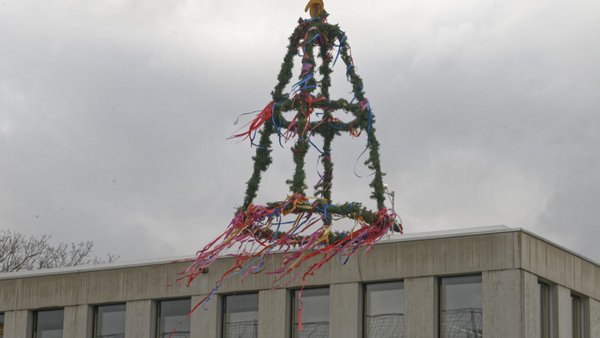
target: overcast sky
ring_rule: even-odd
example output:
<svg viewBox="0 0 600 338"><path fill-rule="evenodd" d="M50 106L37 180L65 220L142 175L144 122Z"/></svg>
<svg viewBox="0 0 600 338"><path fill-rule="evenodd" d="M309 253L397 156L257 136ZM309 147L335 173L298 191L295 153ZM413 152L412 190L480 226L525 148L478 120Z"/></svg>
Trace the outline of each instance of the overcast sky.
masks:
<svg viewBox="0 0 600 338"><path fill-rule="evenodd" d="M0 228L17 230L28 234L51 234L55 240L72 241L94 240L98 255L111 251L127 261L190 254L224 230L241 200L251 172L253 151L248 144L225 139L237 129L232 123L240 113L262 108L268 103L290 35L303 11L304 1L258 0L251 1L181 0L0 0ZM408 233L499 224L525 228L599 261L598 241L600 237L600 44L599 0L463 0L378 1L328 0L329 20L346 30L357 68L374 111L386 183L396 192L396 207ZM334 144L334 201L368 201L368 180L354 176L354 162L366 144L364 138L343 138ZM274 163L265 175L258 201L280 200L288 193L284 181L293 174L289 144L274 151ZM334 96L351 98L340 63L334 81ZM316 157L312 153L306 164L310 180L316 178Z"/></svg>

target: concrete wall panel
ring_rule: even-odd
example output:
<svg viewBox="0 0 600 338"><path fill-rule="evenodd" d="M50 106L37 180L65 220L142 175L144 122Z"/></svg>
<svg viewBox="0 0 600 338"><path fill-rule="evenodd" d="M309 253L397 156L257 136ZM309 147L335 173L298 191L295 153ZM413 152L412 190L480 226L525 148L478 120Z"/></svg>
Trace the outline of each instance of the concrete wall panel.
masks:
<svg viewBox="0 0 600 338"><path fill-rule="evenodd" d="M290 305L290 296L286 289L274 289L270 290L264 290L259 292L259 332L258 336L261 338L280 337L284 338L289 337L290 329L289 325Z"/></svg>
<svg viewBox="0 0 600 338"><path fill-rule="evenodd" d="M12 280L0 280L0 311L4 311L17 309L17 300L20 296L18 292L18 288L17 285L19 280L14 279Z"/></svg>
<svg viewBox="0 0 600 338"><path fill-rule="evenodd" d="M117 269L109 271L96 271L80 273L80 285L82 286L79 290L78 299L81 304L88 303L123 302L131 300L140 300L147 299L149 294L154 298L164 298L171 297L176 298L189 296L196 292L195 288L188 288L184 284L176 282L179 274L189 263L172 263L170 264L159 264L151 266L147 266ZM206 275L202 275L198 278L199 282Z"/></svg>
<svg viewBox="0 0 600 338"><path fill-rule="evenodd" d="M522 272L522 294L521 294L523 306L521 310L523 316L522 327L522 338L538 337L538 321L537 306L539 301L538 288L538 277L528 272Z"/></svg>
<svg viewBox="0 0 600 338"><path fill-rule="evenodd" d="M47 307L59 307L67 305L73 305L78 304L77 294L78 290L84 286L79 283L79 276L75 275L66 274L64 275L43 276L38 278L24 278L17 281L17 291L19 295L16 302L17 309L33 309Z"/></svg>
<svg viewBox="0 0 600 338"><path fill-rule="evenodd" d="M558 332L557 338L572 338L572 308L571 291L567 288L560 286L556 286L557 304L557 334Z"/></svg>
<svg viewBox="0 0 600 338"><path fill-rule="evenodd" d="M516 267L517 261L517 233L499 233L501 234L457 237L453 238L419 240L399 243L384 243L377 245L371 253L359 256L360 272L363 281L372 281L399 278L430 276L434 275L475 273L486 270L511 269ZM335 279L335 282L350 282Z"/></svg>
<svg viewBox="0 0 600 338"><path fill-rule="evenodd" d="M570 252L529 234L522 232L520 233L521 251L521 265L523 269L552 282L566 287L579 293L592 297L597 300L600 299L600 267L592 262L582 258Z"/></svg>
<svg viewBox="0 0 600 338"><path fill-rule="evenodd" d="M31 336L32 322L32 317L30 311L10 311L5 313L5 328L4 337L9 338L23 338Z"/></svg>
<svg viewBox="0 0 600 338"><path fill-rule="evenodd" d="M508 337L515 338L527 337L522 335L521 331L522 323L521 309L523 308L522 303L521 274L520 270L504 270L500 271L495 271L483 272L482 277L483 299L483 333L485 337L492 338L504 338Z"/></svg>
<svg viewBox="0 0 600 338"><path fill-rule="evenodd" d="M359 283L348 283L346 284L335 284L330 287L330 336L337 338L358 338L362 337L361 327L362 317L362 285Z"/></svg>
<svg viewBox="0 0 600 338"><path fill-rule="evenodd" d="M600 338L600 302L596 300L590 299L589 304L589 322L588 320L590 335L591 338Z"/></svg>
<svg viewBox="0 0 600 338"><path fill-rule="evenodd" d="M156 315L155 304L150 300L146 300L142 301L131 301L126 303L126 327L125 338L153 338L155 333L155 321Z"/></svg>
<svg viewBox="0 0 600 338"><path fill-rule="evenodd" d="M408 278L404 280L406 313L405 314L405 337L432 338L437 337L437 324L436 303L437 285L435 277L422 277L420 278Z"/></svg>
<svg viewBox="0 0 600 338"><path fill-rule="evenodd" d="M93 310L91 306L87 305L80 305L76 306L64 307L64 325L63 338L74 338L91 337L93 324L92 320L93 314Z"/></svg>
<svg viewBox="0 0 600 338"><path fill-rule="evenodd" d="M190 338L219 338L221 322L220 309L220 300L215 297L212 301L208 302L205 307L199 307L196 311L192 313L191 322L191 329ZM205 296L201 295L199 296L195 296L191 298L192 307L199 303Z"/></svg>

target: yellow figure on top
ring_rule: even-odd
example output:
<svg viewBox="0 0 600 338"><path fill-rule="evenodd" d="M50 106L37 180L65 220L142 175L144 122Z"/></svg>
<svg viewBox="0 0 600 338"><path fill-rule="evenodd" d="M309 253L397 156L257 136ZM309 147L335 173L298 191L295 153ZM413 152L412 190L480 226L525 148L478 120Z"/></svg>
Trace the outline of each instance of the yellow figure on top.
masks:
<svg viewBox="0 0 600 338"><path fill-rule="evenodd" d="M310 16L313 18L318 17L322 15L324 11L324 5L323 0L310 0L306 6L305 8L305 12L309 11L310 9Z"/></svg>

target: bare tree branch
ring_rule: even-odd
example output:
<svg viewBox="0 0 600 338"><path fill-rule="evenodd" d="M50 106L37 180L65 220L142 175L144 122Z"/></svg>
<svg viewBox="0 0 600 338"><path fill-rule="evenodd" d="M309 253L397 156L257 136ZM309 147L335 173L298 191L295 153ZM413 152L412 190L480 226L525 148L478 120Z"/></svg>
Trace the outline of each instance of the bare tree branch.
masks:
<svg viewBox="0 0 600 338"><path fill-rule="evenodd" d="M7 230L0 230L0 272L10 272L22 270L29 270L72 266L88 264L102 264L115 262L120 256L112 254L107 254L105 258L101 258L92 256L94 243L90 241L75 243L65 243L61 242L55 245L50 243L50 236L44 235L37 237L32 235L28 237L18 232Z"/></svg>

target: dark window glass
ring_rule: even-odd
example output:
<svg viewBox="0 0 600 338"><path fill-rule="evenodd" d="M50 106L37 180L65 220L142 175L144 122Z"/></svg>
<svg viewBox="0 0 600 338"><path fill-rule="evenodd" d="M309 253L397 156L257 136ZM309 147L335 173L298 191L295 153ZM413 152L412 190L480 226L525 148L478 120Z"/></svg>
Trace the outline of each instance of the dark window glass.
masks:
<svg viewBox="0 0 600 338"><path fill-rule="evenodd" d="M37 311L34 317L34 338L62 338L63 334L63 323L64 313L63 309L59 309L55 310Z"/></svg>
<svg viewBox="0 0 600 338"><path fill-rule="evenodd" d="M114 305L105 305L96 307L95 316L95 338L124 338L125 334L125 314L126 308L125 304L116 304Z"/></svg>
<svg viewBox="0 0 600 338"><path fill-rule="evenodd" d="M440 337L445 338L473 338L482 337L482 294L481 275L474 276L465 276L442 278L440 289Z"/></svg>
<svg viewBox="0 0 600 338"><path fill-rule="evenodd" d="M538 338L553 338L553 321L554 317L553 300L551 287L547 284L543 283L538 283L538 300L537 304L538 320Z"/></svg>
<svg viewBox="0 0 600 338"><path fill-rule="evenodd" d="M329 338L329 308L330 304L329 295L329 288L319 288L317 289L306 289L302 291L301 299L298 298L299 290L294 291L293 305L293 319L294 324L292 332L294 338ZM300 331L298 320L298 314L301 307L302 311L302 331ZM341 308L339 311L343 311Z"/></svg>
<svg viewBox="0 0 600 338"><path fill-rule="evenodd" d="M230 295L224 297L223 306L223 338L237 338L239 337L248 338L258 337L258 293L253 293L251 294Z"/></svg>
<svg viewBox="0 0 600 338"><path fill-rule="evenodd" d="M191 300L187 297L186 299L166 300L158 302L158 314L157 337L184 338L188 338L190 334L190 319L188 315L191 309Z"/></svg>
<svg viewBox="0 0 600 338"><path fill-rule="evenodd" d="M388 283L379 283L366 285L365 292L365 338L393 338L404 337L404 315L405 311L404 302L404 291L403 282L392 282Z"/></svg>
<svg viewBox="0 0 600 338"><path fill-rule="evenodd" d="M573 335L572 333L573 338L587 338L585 331L585 319L587 316L584 300L583 298L577 295L572 295L572 329Z"/></svg>
<svg viewBox="0 0 600 338"><path fill-rule="evenodd" d="M2 314L4 313L0 314L0 338L3 338L4 336L4 314Z"/></svg>

